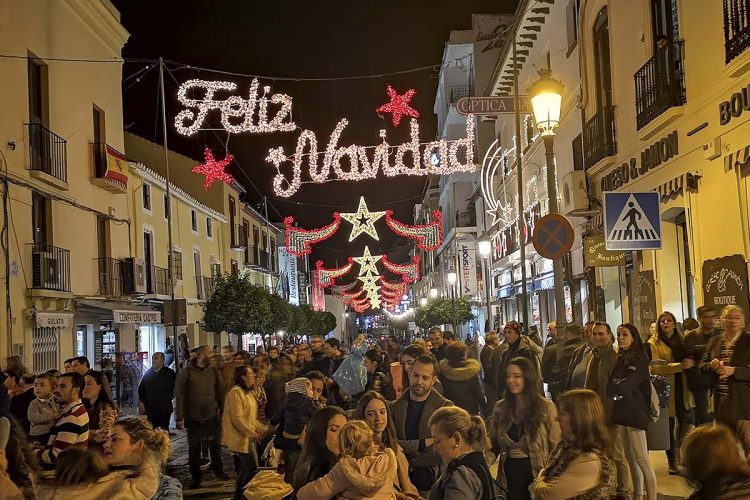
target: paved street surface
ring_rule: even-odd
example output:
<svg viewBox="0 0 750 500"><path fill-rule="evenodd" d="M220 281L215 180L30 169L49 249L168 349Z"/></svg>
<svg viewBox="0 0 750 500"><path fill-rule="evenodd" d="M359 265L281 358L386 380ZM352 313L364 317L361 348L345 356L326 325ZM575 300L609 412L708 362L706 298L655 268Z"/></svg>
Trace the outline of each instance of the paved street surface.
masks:
<svg viewBox="0 0 750 500"><path fill-rule="evenodd" d="M180 480L183 485L185 498L195 498L215 500L231 498L234 490L235 476L231 456L224 450L222 454L225 473L230 476L230 481L219 481L214 478L211 470L204 470L203 487L196 490L188 489L191 479L188 468L188 460L187 437L184 431L172 429L173 437L173 457L167 466L167 474ZM664 452L652 452L651 457L657 476L659 500L674 500L687 498L691 492L684 480L677 476L670 476L667 471L667 462Z"/></svg>

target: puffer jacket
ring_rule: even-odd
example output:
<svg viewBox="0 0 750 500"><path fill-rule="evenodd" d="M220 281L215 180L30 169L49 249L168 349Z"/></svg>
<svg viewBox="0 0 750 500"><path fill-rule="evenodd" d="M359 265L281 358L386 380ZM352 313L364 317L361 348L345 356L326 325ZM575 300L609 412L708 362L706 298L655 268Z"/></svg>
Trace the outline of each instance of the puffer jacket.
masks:
<svg viewBox="0 0 750 500"><path fill-rule="evenodd" d="M331 470L328 474L302 487L297 493L297 500L318 500L334 498L345 499L362 499L385 500L396 499L394 485L397 481L397 461L395 455L390 448L385 451L358 459L347 457L341 459Z"/></svg>
<svg viewBox="0 0 750 500"><path fill-rule="evenodd" d="M479 378L481 367L480 362L472 358L468 358L464 367L452 367L446 359L439 362L439 377L442 383L444 390L444 397L453 401L455 405L464 409L471 415L487 414L486 399Z"/></svg>

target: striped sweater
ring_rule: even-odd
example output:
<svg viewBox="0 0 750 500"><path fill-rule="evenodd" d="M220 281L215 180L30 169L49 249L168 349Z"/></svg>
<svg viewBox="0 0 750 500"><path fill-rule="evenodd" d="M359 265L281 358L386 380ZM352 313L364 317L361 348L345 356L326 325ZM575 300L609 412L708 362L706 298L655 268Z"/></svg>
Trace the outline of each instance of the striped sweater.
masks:
<svg viewBox="0 0 750 500"><path fill-rule="evenodd" d="M38 460L43 464L50 465L54 465L57 457L64 450L71 447L87 447L89 434L89 416L87 411L81 400L72 402L62 409L61 414L50 430L50 434L49 439L45 448L38 451Z"/></svg>

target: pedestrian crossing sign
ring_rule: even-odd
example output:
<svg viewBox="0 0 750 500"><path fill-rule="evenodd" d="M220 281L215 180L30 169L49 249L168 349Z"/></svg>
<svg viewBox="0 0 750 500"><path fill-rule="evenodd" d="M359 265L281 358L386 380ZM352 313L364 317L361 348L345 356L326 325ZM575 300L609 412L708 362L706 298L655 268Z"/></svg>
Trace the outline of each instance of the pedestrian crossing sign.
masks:
<svg viewBox="0 0 750 500"><path fill-rule="evenodd" d="M661 232L660 196L658 192L604 192L604 207L605 245L607 250L624 250L628 251L661 249Z"/></svg>

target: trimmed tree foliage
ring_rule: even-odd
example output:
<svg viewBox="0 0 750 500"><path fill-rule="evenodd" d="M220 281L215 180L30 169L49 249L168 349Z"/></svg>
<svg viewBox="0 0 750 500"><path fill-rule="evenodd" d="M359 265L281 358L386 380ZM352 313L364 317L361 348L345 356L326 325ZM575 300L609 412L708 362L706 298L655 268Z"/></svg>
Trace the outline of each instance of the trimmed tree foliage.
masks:
<svg viewBox="0 0 750 500"><path fill-rule="evenodd" d="M335 315L329 312L316 312L306 305L296 306L290 304L282 297L252 283L248 275L239 275L226 274L215 277L215 291L204 307L204 328L211 332L225 332L238 335L247 333L273 334L282 330L288 335L325 335L335 329L337 323Z"/></svg>
<svg viewBox="0 0 750 500"><path fill-rule="evenodd" d="M433 326L445 325L449 325L453 324L454 320L457 325L461 325L474 319L469 302L463 296L454 300L448 299L441 299L418 309L415 315L415 322L420 328L427 329Z"/></svg>

